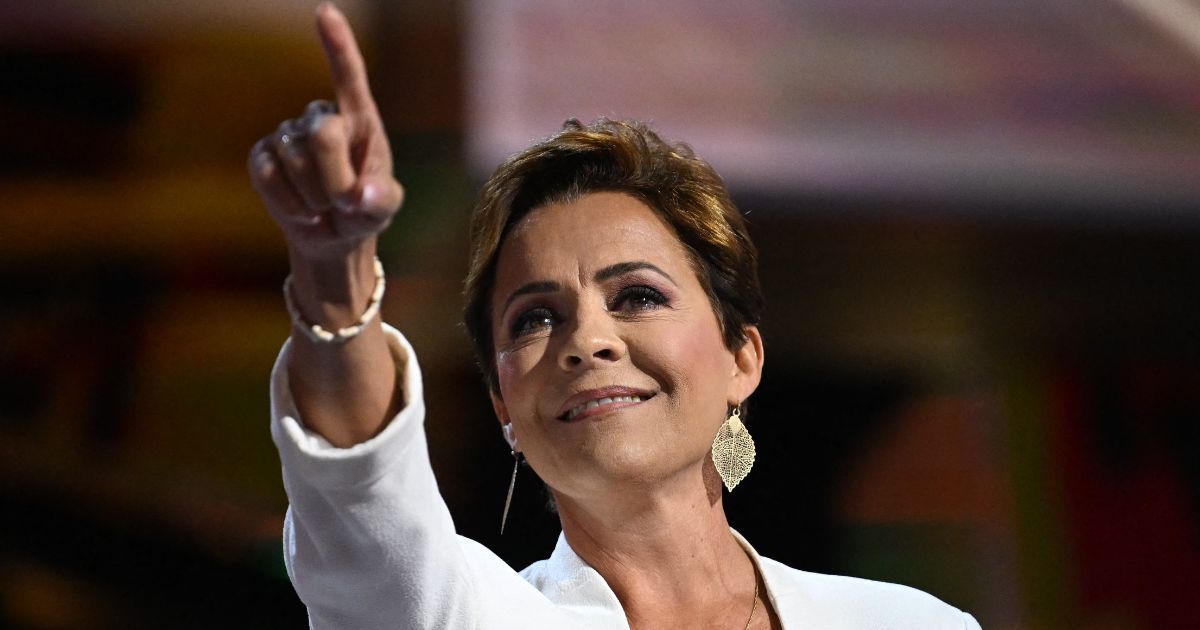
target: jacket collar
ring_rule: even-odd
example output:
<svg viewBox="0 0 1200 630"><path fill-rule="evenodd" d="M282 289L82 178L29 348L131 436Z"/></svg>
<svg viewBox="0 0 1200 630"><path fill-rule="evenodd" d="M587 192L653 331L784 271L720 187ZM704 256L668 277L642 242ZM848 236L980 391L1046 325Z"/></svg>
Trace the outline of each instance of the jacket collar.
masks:
<svg viewBox="0 0 1200 630"><path fill-rule="evenodd" d="M558 605L579 609L587 609L593 614L606 617L611 616L620 620L623 627L628 627L622 606L615 594L601 575L578 555L567 541L564 534L560 533L554 550L544 565L546 580L540 586L546 597ZM799 586L792 577L793 570L769 559L761 557L744 537L731 528L731 532L747 554L762 577L765 587L765 596L770 602L785 630L788 619L797 618L807 599L797 592Z"/></svg>

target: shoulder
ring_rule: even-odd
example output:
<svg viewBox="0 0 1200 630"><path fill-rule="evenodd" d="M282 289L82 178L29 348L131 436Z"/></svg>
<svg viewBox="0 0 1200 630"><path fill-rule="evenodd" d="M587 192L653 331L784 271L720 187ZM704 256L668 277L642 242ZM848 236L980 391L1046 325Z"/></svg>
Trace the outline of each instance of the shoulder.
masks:
<svg viewBox="0 0 1200 630"><path fill-rule="evenodd" d="M760 558L760 566L777 609L786 626L789 622L796 625L811 624L826 628L853 629L861 628L931 630L935 629L958 630L978 630L979 626L971 616L925 592L906 586L851 577L813 573L792 568L768 558Z"/></svg>

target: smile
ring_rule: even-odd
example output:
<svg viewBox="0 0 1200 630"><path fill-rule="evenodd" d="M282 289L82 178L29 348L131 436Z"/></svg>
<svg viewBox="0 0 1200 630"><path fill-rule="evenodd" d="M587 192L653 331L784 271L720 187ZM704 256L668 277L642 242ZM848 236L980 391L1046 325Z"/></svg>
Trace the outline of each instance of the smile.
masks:
<svg viewBox="0 0 1200 630"><path fill-rule="evenodd" d="M653 393L633 390L625 387L617 387L583 392L572 397L567 402L567 408L557 416L559 420L568 421L599 414L612 410L639 404L653 397Z"/></svg>
<svg viewBox="0 0 1200 630"><path fill-rule="evenodd" d="M597 400L590 401L587 403L576 407L568 411L565 418L567 421L571 420L583 412L589 410L619 402L630 403L639 403L643 400L638 396L620 396L618 397L607 397Z"/></svg>

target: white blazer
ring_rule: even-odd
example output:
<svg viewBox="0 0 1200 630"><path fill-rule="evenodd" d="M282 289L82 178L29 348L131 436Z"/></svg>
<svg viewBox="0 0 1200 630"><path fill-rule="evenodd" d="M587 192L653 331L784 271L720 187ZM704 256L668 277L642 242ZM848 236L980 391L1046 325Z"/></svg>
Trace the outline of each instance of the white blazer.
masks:
<svg viewBox="0 0 1200 630"><path fill-rule="evenodd" d="M290 340L284 344L271 375L271 433L280 454L284 483L290 502L284 526L284 553L289 577L308 610L312 628L363 629L367 628L516 630L625 629L629 627L621 604L602 576L579 557L561 534L550 558L535 563L518 574L480 543L457 535L430 468L423 426L425 410L421 372L411 346L398 331L385 324L389 347L401 372L405 406L377 437L342 450L305 428L297 413L287 380ZM974 618L920 591L899 585L798 571L759 555L737 532L733 532L762 573L767 595L785 630L824 629L980 630Z"/></svg>

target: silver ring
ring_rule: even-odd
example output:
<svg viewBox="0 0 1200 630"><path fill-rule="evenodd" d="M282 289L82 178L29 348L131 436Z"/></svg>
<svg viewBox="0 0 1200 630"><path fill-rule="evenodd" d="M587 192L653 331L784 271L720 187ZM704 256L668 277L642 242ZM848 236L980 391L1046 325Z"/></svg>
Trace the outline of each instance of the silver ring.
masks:
<svg viewBox="0 0 1200 630"><path fill-rule="evenodd" d="M281 129L279 133L279 143L285 148L290 150L299 148L296 145L305 140L308 134L305 125L298 124L295 120L289 120L281 125Z"/></svg>

